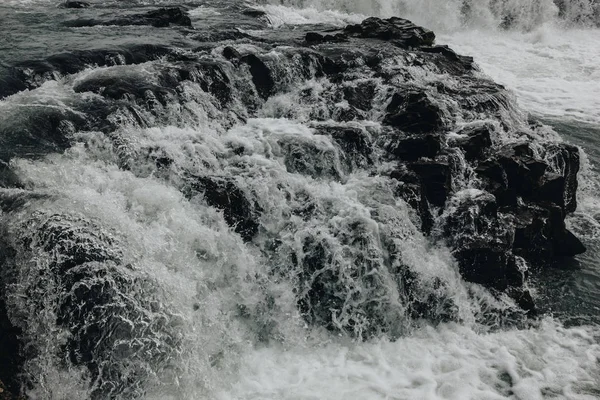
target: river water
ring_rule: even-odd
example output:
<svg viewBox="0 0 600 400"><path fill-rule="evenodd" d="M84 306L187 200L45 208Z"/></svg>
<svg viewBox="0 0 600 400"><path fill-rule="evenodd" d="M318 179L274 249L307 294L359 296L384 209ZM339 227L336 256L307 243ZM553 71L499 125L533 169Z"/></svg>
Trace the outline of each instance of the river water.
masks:
<svg viewBox="0 0 600 400"><path fill-rule="evenodd" d="M68 214L78 216L61 222L95 240L121 244L101 251L118 252L123 276L135 276L129 285L116 285L123 318L150 338L133 345L126 340L111 342L115 349L105 368L116 364L130 373L114 377L114 388L125 382L134 389L115 392L107 399L129 396L151 399L322 400L365 399L600 399L600 189L596 167L600 164L600 29L596 28L598 5L587 0L572 0L561 11L550 0L471 1L467 10L461 0L272 0L260 4L238 3L267 12L269 27L258 27L251 20L233 20L238 4L214 1L186 3L194 25L204 33L240 27L256 35L290 35L296 29L313 25L343 26L367 17L400 15L437 32L437 43L448 44L460 54L472 55L483 72L511 90L520 108L552 127L562 139L581 147L585 154L580 175L579 209L568 220L569 227L583 240L589 252L566 264L549 266L528 282L544 315L532 325L483 326L476 318L489 303L499 308L483 289L474 289L458 276L448 248L427 241L410 222L409 210L397 205L386 228L405 238L407 262L425 277L435 277L445 283L443 294L459 306L460 322L432 323L423 320L402 322L394 335L375 335L363 341L309 326L301 318L294 300L293 280L277 278L270 271L275 266L285 265L283 253L307 235L331 239L333 233L322 226L331 225L345 233L350 223L376 224L368 215L371 209L388 203L386 185L364 174L350 173L339 183L286 172L277 159L277 142L293 139L320 149L326 155L333 143L313 138L307 127L312 115L285 93L260 106L249 119L221 115L200 89L191 85L181 88L185 101L157 103L153 113L115 111L109 117L118 130L109 140L99 131L76 127L66 127L75 144L63 147L18 141L15 132L26 131L35 142L38 110L76 116L99 104L98 95L81 89L87 82L112 76L131 77L131 82L155 83L169 62L168 57L133 65L91 66L72 74L56 74L34 88L0 99L2 157L23 186L13 189L4 176L5 196L25 190L35 193L20 212L2 214L7 231L16 235L35 225L30 215ZM193 33L184 30L156 30L154 27L113 27L67 28L60 23L73 18L95 18L173 3L173 1L95 2L90 9L65 11L47 0L8 0L0 3L0 68L70 50L115 48L148 43L174 48L194 48ZM9 303L36 352L25 367L31 383L26 392L33 399L82 399L91 396L90 379L85 369L57 355L70 334L57 324L57 300L62 295L51 287L38 287L48 261L33 255L29 261L20 260L19 283L11 288ZM260 237L247 244L226 225L221 212L201 201L186 199L180 191L183 171L221 171L223 176L233 177L254 195L266 216L261 223L268 232L278 232L282 246L272 251L274 244ZM289 193L307 193L323 214L307 222L290 216L290 204L275 188L286 187ZM141 155L161 151L174 161L169 174L156 173ZM232 145L251 147L253 154L242 160L230 151ZM77 218L94 220L92 231ZM341 262L350 262L361 254L344 255ZM318 92L322 81L309 83ZM476 301L467 292L480 290ZM141 318L127 308L143 310ZM378 307L390 307L383 299Z"/></svg>

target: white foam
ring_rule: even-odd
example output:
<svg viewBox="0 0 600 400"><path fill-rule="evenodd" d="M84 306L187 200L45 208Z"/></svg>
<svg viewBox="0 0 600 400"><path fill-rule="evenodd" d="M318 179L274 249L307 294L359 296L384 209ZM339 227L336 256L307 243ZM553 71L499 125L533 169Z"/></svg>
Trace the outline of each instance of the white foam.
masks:
<svg viewBox="0 0 600 400"><path fill-rule="evenodd" d="M299 9L278 5L267 5L255 7L267 13L270 24L274 27L278 27L284 25L326 24L338 26L344 26L351 23L357 23L363 20L366 16L356 13L347 13L335 10L325 10L314 7L303 8Z"/></svg>
<svg viewBox="0 0 600 400"><path fill-rule="evenodd" d="M565 329L548 320L537 329L481 334L459 325L443 325L437 328L424 327L409 337L393 342L383 340L360 344L335 342L316 348L307 348L300 345L290 349L271 347L256 350L245 357L239 379L231 390L221 392L217 399L303 400L307 399L340 400L349 398L370 400L399 399L454 399L458 400L503 399L533 400L546 398L575 399L595 399L599 394L600 381L599 366L600 348L587 328Z"/></svg>
<svg viewBox="0 0 600 400"><path fill-rule="evenodd" d="M523 108L540 116L572 119L596 124L600 123L600 29L562 29L549 25L529 33L513 32L500 32L474 30L438 35L438 43L447 43L459 53L473 56L484 72L500 83L515 91L519 101Z"/></svg>

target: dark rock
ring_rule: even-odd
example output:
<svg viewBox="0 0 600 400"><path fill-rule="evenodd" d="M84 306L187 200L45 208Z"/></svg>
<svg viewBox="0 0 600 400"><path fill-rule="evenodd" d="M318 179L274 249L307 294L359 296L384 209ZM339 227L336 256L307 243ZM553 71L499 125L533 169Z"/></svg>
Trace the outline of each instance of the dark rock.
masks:
<svg viewBox="0 0 600 400"><path fill-rule="evenodd" d="M443 128L444 122L441 110L429 97L426 93L409 88L405 91L395 93L386 109L388 113L383 120L384 124L393 126L408 133L428 133L435 132Z"/></svg>
<svg viewBox="0 0 600 400"><path fill-rule="evenodd" d="M268 16L267 15L265 11L250 8L243 11L242 10L242 14L251 17L256 18L260 18Z"/></svg>
<svg viewBox="0 0 600 400"><path fill-rule="evenodd" d="M426 197L431 204L439 207L443 207L448 197L452 190L451 175L451 169L449 163L442 161L419 161L409 164L409 168L417 174L424 188Z"/></svg>
<svg viewBox="0 0 600 400"><path fill-rule="evenodd" d="M475 160L484 158L488 152L492 144L491 135L490 130L493 128L484 125L484 126L468 128L461 130L458 134L462 136L453 141L455 146L460 148L464 152L466 160Z"/></svg>
<svg viewBox="0 0 600 400"><path fill-rule="evenodd" d="M401 198L412 208L416 211L421 221L421 229L426 235L430 234L434 224L434 218L429 206L424 187L419 177L416 173L409 171L404 168L400 168L392 173L389 177L403 183L397 187L395 195Z"/></svg>
<svg viewBox="0 0 600 400"><path fill-rule="evenodd" d="M390 139L386 147L387 151L396 158L403 161L415 161L421 158L436 158L442 147L440 135L429 134L423 135L404 136L397 134Z"/></svg>
<svg viewBox="0 0 600 400"><path fill-rule="evenodd" d="M542 202L551 202L561 207L561 209L565 210L565 200L566 184L564 176L553 173L546 173L542 178L541 184L534 192L531 197L534 200Z"/></svg>
<svg viewBox="0 0 600 400"><path fill-rule="evenodd" d="M443 234L450 245L459 264L459 269L464 279L468 281L481 284L489 288L504 290L510 286L521 287L523 283L523 275L519 270L511 249L513 243L514 233L511 224L498 214L498 208L495 197L489 193L473 190L466 190L458 193L447 205L443 227Z"/></svg>
<svg viewBox="0 0 600 400"><path fill-rule="evenodd" d="M350 25L345 28L347 35L364 38L374 38L388 41L392 40L397 44L401 46L411 47L428 46L432 45L435 39L435 34L427 29L420 27L405 19L394 17L384 20L374 17L365 19L362 23L355 25Z"/></svg>
<svg viewBox="0 0 600 400"><path fill-rule="evenodd" d="M248 65L252 76L252 80L260 97L266 100L274 93L275 83L271 72L266 63L257 56L253 54L249 54L241 57L241 62Z"/></svg>
<svg viewBox="0 0 600 400"><path fill-rule="evenodd" d="M565 213L570 213L575 211L577 207L577 201L576 194L578 186L577 174L580 169L580 160L579 149L575 146L563 143L549 145L546 148L546 157L550 163L556 167L558 171L565 179L564 196L564 209Z"/></svg>
<svg viewBox="0 0 600 400"><path fill-rule="evenodd" d="M372 108L372 103L375 96L376 88L376 83L370 81L366 82L359 82L352 86L344 86L344 97L348 102L351 106L363 111L370 111Z"/></svg>
<svg viewBox="0 0 600 400"><path fill-rule="evenodd" d="M373 164L374 156L373 144L368 134L361 129L357 128L328 126L318 127L317 131L319 134L328 135L339 145L343 153L343 157L351 170L358 168L364 168Z"/></svg>
<svg viewBox="0 0 600 400"><path fill-rule="evenodd" d="M62 7L67 8L72 8L77 9L90 7L90 4L86 2L82 1L65 1L62 5Z"/></svg>
<svg viewBox="0 0 600 400"><path fill-rule="evenodd" d="M242 190L233 182L224 178L213 176L201 177L197 176L192 178L187 194L188 198L192 196L196 193L202 193L207 203L212 206L222 211L226 222L231 227L246 241L251 241L257 233L259 229L259 225L260 211L258 205L250 201Z"/></svg>
<svg viewBox="0 0 600 400"><path fill-rule="evenodd" d="M585 252L585 246L570 232L565 227L563 210L557 204L547 203L545 204L530 204L522 206L513 212L516 227L514 245L514 253L534 262L553 260L558 256L571 257Z"/></svg>
<svg viewBox="0 0 600 400"><path fill-rule="evenodd" d="M523 275L517 266L514 255L504 249L490 247L488 243L484 242L479 245L472 243L470 247L458 249L453 253L459 263L459 269L461 274L466 281L480 284L486 287L503 291L512 286L522 286L524 281Z"/></svg>
<svg viewBox="0 0 600 400"><path fill-rule="evenodd" d="M447 58L447 59L451 61L460 63L466 70L470 70L474 69L474 61L473 57L459 55L453 50L446 45L438 45L434 46L422 46L418 49L423 52L436 54L440 54Z"/></svg>
<svg viewBox="0 0 600 400"><path fill-rule="evenodd" d="M185 27L192 27L191 19L185 10L178 7L170 7L154 10L140 14L134 14L110 20L82 19L67 21L63 24L70 27L87 27L103 25L104 26L143 26L166 27L173 25L177 25Z"/></svg>
<svg viewBox="0 0 600 400"><path fill-rule="evenodd" d="M238 60L241 58L241 54L234 48L230 46L228 46L224 48L222 53L224 57L228 60Z"/></svg>
<svg viewBox="0 0 600 400"><path fill-rule="evenodd" d="M558 234L554 239L554 249L555 255L562 257L572 257L581 254L585 253L587 249L583 243L573 233L568 230L564 230Z"/></svg>

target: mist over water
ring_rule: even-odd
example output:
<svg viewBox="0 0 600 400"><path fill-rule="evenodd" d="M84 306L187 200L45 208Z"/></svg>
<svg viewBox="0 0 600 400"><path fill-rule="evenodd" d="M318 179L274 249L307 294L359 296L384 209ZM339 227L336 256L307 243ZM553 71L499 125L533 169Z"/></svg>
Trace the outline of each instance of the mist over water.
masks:
<svg viewBox="0 0 600 400"><path fill-rule="evenodd" d="M485 288L463 281L448 247L421 234L415 212L393 195L394 181L370 174L391 168L373 154L349 155L331 135L317 133L341 111L331 111L333 83L310 75L283 47L268 51L266 56L282 90L265 102L250 100L251 73L235 73L221 56L222 46L204 56L221 64L232 82L231 106L226 110L197 83L186 82L162 97L118 98L119 108L91 89L116 76L135 85L160 86L179 67L167 57L134 65L90 66L83 71L60 76L0 100L2 143L10 146L15 125L35 139L40 125L28 125L40 110L65 116L76 122L59 127L74 144L60 148L19 147L9 164L21 188L3 188L1 223L8 243L17 253L8 263L14 268L8 299L12 319L19 321L34 356L25 365L31 399L114 398L176 399L508 399L600 399L600 332L594 315L600 315L598 258L600 196L595 185L596 137L572 134L578 145L593 147L581 178L580 208L571 221L591 249L581 261L584 278L571 285L555 281L569 302L567 318L560 309L528 325L511 299L493 297ZM359 22L366 16L399 15L436 30L438 41L474 57L483 72L511 89L522 109L508 107L502 116L510 127L528 129L527 113L562 123L561 136L577 130L576 123L597 128L600 122L599 45L596 2L581 0L556 4L551 1L309 1L263 1L257 7L266 11L273 30L307 24L342 25ZM324 278L304 275L301 266L322 252L327 255L322 271L342 299L342 307L314 316L313 325L306 322L296 299L308 293L308 283ZM211 176L245 199L249 215L226 215L199 194L198 177ZM413 318L391 272L401 262L418 276L413 300L433 304L428 318ZM116 129L107 134L77 122L90 109L106 109L106 120ZM190 4L194 18L227 18L218 4ZM366 121L342 124L375 141L381 133L379 124ZM98 364L95 376L77 362L87 342L97 343L90 355ZM55 2L3 2L24 12L43 12ZM405 67L424 83L452 79L432 71L421 72ZM97 296L102 312L76 308L82 296ZM534 295L561 297L557 290L532 284ZM108 37L110 28L83 28L91 38ZM466 170L458 183L464 196L472 195ZM58 278L57 268L83 261L83 265ZM557 132L540 129L535 140L557 139ZM384 107L382 94L369 117L375 121ZM134 5L174 4L172 0L130 2ZM575 327L564 327L565 319L585 315ZM69 356L59 356L61 348L76 348ZM110 333L94 337L98 326ZM237 50L253 49L253 44L241 44ZM260 230L251 224L260 214ZM303 307L319 307L306 299ZM69 232L56 239L52 232ZM453 111L451 100L442 105Z"/></svg>

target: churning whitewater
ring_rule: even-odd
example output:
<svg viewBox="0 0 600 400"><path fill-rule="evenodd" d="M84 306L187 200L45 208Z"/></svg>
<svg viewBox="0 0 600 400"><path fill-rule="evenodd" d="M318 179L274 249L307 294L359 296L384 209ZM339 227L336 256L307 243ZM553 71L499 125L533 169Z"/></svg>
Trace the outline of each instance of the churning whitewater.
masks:
<svg viewBox="0 0 600 400"><path fill-rule="evenodd" d="M69 2L12 0L0 2L0 352L0 400L9 399L338 400L347 399L600 399L600 194L596 166L600 157L600 4L592 0L382 0L196 1L152 0Z"/></svg>

